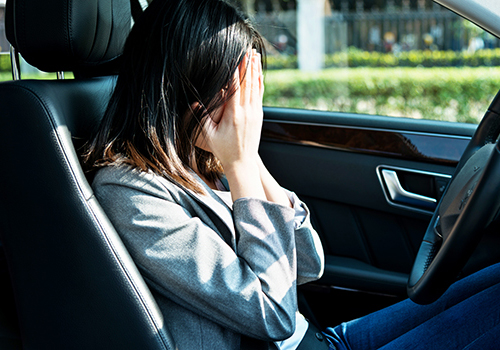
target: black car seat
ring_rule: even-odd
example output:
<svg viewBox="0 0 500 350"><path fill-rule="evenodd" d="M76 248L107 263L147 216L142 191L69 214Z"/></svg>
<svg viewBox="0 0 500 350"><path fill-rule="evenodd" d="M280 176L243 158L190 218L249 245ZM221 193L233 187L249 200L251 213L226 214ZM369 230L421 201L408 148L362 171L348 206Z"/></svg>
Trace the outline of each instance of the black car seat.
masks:
<svg viewBox="0 0 500 350"><path fill-rule="evenodd" d="M0 238L9 270L19 323L20 339L23 349L175 349L156 303L117 234L96 200L79 162L78 151L102 116L114 85L113 76L89 77L113 72L114 62L119 58L122 46L131 26L130 0L7 0L6 25L8 39L30 64L44 71L74 71L76 76L87 77L73 80L23 80L0 83Z"/></svg>

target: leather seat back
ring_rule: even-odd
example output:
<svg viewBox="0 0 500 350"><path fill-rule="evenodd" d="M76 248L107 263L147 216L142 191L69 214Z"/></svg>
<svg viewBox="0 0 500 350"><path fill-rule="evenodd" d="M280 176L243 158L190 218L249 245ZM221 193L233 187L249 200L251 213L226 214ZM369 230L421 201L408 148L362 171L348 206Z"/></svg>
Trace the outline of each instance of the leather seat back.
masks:
<svg viewBox="0 0 500 350"><path fill-rule="evenodd" d="M0 145L3 166L0 175L0 233L12 280L24 349L175 349L156 303L119 237L95 198L79 162L79 149L103 115L115 81L113 76L97 78L60 81L19 81L0 84ZM129 0L7 0L7 31L9 40L31 64L49 71L69 70L102 73L104 67L109 68L121 53L121 47L130 27L130 13Z"/></svg>

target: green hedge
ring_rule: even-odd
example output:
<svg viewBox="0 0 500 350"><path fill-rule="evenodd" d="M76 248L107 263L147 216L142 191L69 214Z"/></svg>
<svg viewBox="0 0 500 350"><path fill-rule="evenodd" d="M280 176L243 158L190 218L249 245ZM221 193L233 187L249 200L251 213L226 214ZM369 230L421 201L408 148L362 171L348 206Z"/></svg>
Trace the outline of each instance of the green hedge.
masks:
<svg viewBox="0 0 500 350"><path fill-rule="evenodd" d="M314 74L301 72L296 70L267 71L265 79L265 89L264 104L268 106L302 108L398 116L477 123L500 87L500 67L490 67L474 68L464 67L459 68L330 68Z"/></svg>
<svg viewBox="0 0 500 350"><path fill-rule="evenodd" d="M301 72L294 69L266 71L264 104L269 106L301 108L398 116L477 123L500 87L500 67L420 68L330 68L314 74ZM424 67L431 58L435 63L440 59L444 62L453 62L451 54L447 53L431 52L426 53L408 52L405 60ZM465 53L461 53L463 63L467 57L469 64L489 62L493 65L499 60L500 50L483 50L476 58L472 59ZM360 57L369 57L364 61L358 58L358 65L370 61L372 65L380 64L387 55L361 53ZM9 55L0 55L0 70L8 64L7 72L0 72L0 80L11 80ZM297 61L284 59L280 66L293 66ZM43 79L54 78L56 74L48 75L43 74ZM23 78L37 78L34 76L23 76Z"/></svg>
<svg viewBox="0 0 500 350"><path fill-rule="evenodd" d="M0 54L0 72L10 72L11 70L11 68L10 55L6 54Z"/></svg>
<svg viewBox="0 0 500 350"><path fill-rule="evenodd" d="M30 79L34 79L51 80L57 79L57 74L55 73L50 73L38 72L40 73L21 74L21 78L26 80ZM0 82L5 81L11 81L12 79L12 74L9 70L9 72L0 72ZM73 79L74 77L72 72L65 72L65 79Z"/></svg>
<svg viewBox="0 0 500 350"><path fill-rule="evenodd" d="M471 67L488 66L500 66L500 48L494 49L479 50L473 53L466 51L413 51L401 52L396 54L390 53L371 52L363 51L355 48L351 48L343 52L325 55L325 67L420 67L448 67L467 66ZM267 66L269 70L280 69L292 69L297 68L297 56L273 56L269 55L267 62Z"/></svg>

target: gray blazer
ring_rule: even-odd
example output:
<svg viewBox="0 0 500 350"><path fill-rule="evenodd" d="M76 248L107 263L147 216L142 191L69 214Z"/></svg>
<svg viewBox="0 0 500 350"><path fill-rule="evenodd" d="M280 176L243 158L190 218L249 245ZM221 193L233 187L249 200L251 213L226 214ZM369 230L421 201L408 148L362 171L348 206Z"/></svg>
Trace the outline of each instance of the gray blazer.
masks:
<svg viewBox="0 0 500 350"><path fill-rule="evenodd" d="M295 210L277 204L252 198L241 198L234 202L232 210L205 184L208 195L199 195L157 175L132 170L125 166L109 166L98 171L93 184L94 192L125 244L152 291L162 312L166 325L180 350L223 349L239 349L241 334L265 340L282 340L290 336L295 329L295 315L297 311L296 285L320 278L323 272L324 258L321 243L309 220L309 213L298 229L294 224Z"/></svg>

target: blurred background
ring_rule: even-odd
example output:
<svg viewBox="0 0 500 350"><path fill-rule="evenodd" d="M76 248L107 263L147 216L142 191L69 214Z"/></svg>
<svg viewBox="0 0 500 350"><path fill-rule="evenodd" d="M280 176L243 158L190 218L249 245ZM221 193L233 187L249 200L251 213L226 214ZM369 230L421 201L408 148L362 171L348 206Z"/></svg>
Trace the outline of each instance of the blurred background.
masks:
<svg viewBox="0 0 500 350"><path fill-rule="evenodd" d="M500 40L452 12L429 0L228 0L247 14L266 40L267 62L265 106L310 109L477 123L498 89L500 68ZM11 80L9 52L9 44L5 37L4 14L5 0L0 1L0 80ZM23 78L54 78L55 74L47 75L22 62ZM149 0L140 0L144 8Z"/></svg>

